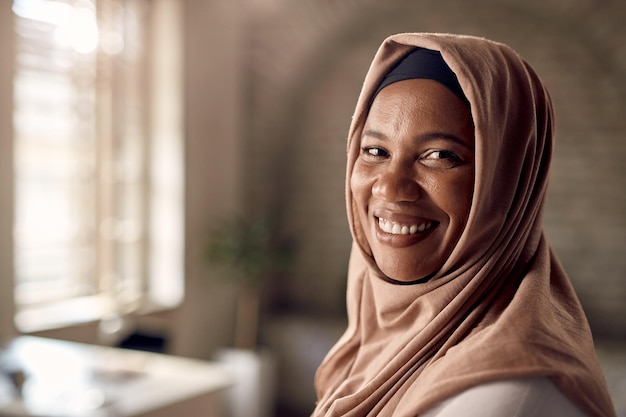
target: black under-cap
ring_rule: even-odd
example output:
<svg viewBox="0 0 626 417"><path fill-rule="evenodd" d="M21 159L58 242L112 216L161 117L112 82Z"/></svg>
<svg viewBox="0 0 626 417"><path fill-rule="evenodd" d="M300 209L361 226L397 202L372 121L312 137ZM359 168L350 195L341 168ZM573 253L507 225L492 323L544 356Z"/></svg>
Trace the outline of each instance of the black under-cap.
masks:
<svg viewBox="0 0 626 417"><path fill-rule="evenodd" d="M423 48L418 48L413 50L398 62L395 67L391 69L383 79L372 97L370 104L381 90L385 87L393 83L404 80L413 79L431 79L444 85L465 103L469 106L470 104L461 87L456 76L443 59L440 52Z"/></svg>

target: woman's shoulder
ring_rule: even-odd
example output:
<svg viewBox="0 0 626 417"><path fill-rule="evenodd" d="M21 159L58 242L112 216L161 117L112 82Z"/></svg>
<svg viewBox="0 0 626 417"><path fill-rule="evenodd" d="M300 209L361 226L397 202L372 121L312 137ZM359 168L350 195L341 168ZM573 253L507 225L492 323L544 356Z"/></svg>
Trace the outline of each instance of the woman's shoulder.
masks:
<svg viewBox="0 0 626 417"><path fill-rule="evenodd" d="M548 377L529 377L501 380L482 384L471 388L435 406L419 417L455 417L459 416L470 417L552 417L557 416L580 417L587 416L559 390Z"/></svg>

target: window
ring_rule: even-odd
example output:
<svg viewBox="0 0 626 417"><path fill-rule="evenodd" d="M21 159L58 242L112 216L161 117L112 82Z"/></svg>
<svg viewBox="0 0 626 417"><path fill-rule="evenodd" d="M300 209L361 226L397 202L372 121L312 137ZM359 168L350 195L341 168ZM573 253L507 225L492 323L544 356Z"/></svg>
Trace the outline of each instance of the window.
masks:
<svg viewBox="0 0 626 417"><path fill-rule="evenodd" d="M16 323L21 330L37 329L67 321L98 319L107 314L124 314L153 305L173 306L181 300L183 287L182 246L182 140L180 117L180 48L176 42L178 26L175 2L164 0L14 0L15 60L13 112L14 138L14 246Z"/></svg>

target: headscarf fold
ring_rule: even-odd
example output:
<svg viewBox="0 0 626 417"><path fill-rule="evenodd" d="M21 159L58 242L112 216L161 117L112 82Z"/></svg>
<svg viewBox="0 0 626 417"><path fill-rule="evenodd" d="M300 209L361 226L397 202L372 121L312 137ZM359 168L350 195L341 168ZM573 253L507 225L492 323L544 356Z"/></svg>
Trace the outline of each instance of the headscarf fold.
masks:
<svg viewBox="0 0 626 417"><path fill-rule="evenodd" d="M499 379L541 375L549 377L566 396L591 417L616 416L595 352L588 322L567 275L546 240L541 222L554 136L553 115L550 97L534 70L509 46L477 37L442 34L401 34L388 37L378 50L366 76L349 131L346 188L348 218L354 240L349 263L347 296L348 328L324 360L316 374L318 401L313 417L347 416L414 417L442 401L475 385ZM360 138L372 97L386 74L405 56L417 47L438 51L456 76L470 105L475 129L475 181L472 203L466 227L448 259L427 283L400 285L389 282L377 266L356 213L349 180L360 149Z"/></svg>

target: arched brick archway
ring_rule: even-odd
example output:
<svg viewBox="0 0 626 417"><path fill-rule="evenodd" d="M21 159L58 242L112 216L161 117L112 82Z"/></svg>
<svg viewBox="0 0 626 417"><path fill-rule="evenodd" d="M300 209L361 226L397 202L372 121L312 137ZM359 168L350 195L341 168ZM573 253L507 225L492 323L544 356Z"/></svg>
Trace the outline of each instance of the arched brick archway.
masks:
<svg viewBox="0 0 626 417"><path fill-rule="evenodd" d="M386 2L356 1L286 1L271 14L252 19L249 49L248 141L248 204L258 210L281 212L285 228L298 237L301 254L294 276L284 283L278 305L318 313L337 314L342 308L345 269L350 239L345 222L344 188L345 138L351 114L365 71L380 41L389 34L404 31L431 31L464 33L484 36L510 44L535 66L552 92L557 112L558 139L546 216L546 228L555 249L570 273L597 333L625 335L626 324L615 318L626 313L622 301L625 295L626 201L623 190L626 179L626 123L623 116L626 112L626 47L622 44L626 34L622 24L626 11L619 1L605 2L602 6L582 1L573 2L508 0L502 1L453 2L394 0Z"/></svg>

